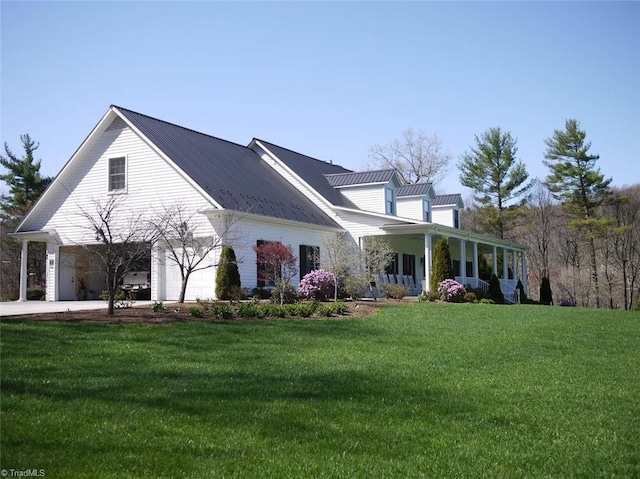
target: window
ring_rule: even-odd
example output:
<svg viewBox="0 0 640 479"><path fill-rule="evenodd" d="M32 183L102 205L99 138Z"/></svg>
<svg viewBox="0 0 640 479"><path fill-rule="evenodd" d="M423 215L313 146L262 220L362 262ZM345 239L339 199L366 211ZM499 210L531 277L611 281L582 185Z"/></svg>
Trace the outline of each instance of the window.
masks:
<svg viewBox="0 0 640 479"><path fill-rule="evenodd" d="M392 215L396 215L395 202L395 191L392 187L387 187L385 190L386 210L386 214Z"/></svg>
<svg viewBox="0 0 640 479"><path fill-rule="evenodd" d="M270 265L264 261L257 254L256 258L257 272L257 287L261 288L266 286L265 276L267 275L267 272ZM268 244L272 243L271 241L257 240L256 246L259 248Z"/></svg>
<svg viewBox="0 0 640 479"><path fill-rule="evenodd" d="M109 158L109 191L121 191L126 189L126 157L121 157L117 158Z"/></svg>
<svg viewBox="0 0 640 479"><path fill-rule="evenodd" d="M300 245L299 250L300 274L300 279L302 279L305 275L314 270L319 269L320 265L320 248L317 246Z"/></svg>
<svg viewBox="0 0 640 479"><path fill-rule="evenodd" d="M415 281L415 255L407 254L403 254L403 274L412 277Z"/></svg>
<svg viewBox="0 0 640 479"><path fill-rule="evenodd" d="M389 275L398 275L399 273L399 257L397 252L393 253L392 260L389 262L385 268L385 273Z"/></svg>
<svg viewBox="0 0 640 479"><path fill-rule="evenodd" d="M453 216L454 222L454 228L460 229L460 219L459 210L455 209L453 212L454 218Z"/></svg>
<svg viewBox="0 0 640 479"><path fill-rule="evenodd" d="M426 222L431 222L430 202L427 199L423 200L423 220Z"/></svg>

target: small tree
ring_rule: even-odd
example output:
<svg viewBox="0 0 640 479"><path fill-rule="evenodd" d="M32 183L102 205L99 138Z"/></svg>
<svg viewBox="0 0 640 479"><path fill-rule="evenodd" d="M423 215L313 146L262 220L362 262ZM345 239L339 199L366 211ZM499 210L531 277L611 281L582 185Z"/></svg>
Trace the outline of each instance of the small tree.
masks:
<svg viewBox="0 0 640 479"><path fill-rule="evenodd" d="M259 272L259 279L268 284L275 286L275 289L279 295L281 306L284 302L285 294L291 287L291 279L297 274L298 270L297 258L293 253L291 245L285 245L279 242L266 242L253 248L257 255L257 262L260 267Z"/></svg>
<svg viewBox="0 0 640 479"><path fill-rule="evenodd" d="M543 277L541 282L540 291L540 303L544 305L553 305L552 290L550 285L550 281L548 277Z"/></svg>
<svg viewBox="0 0 640 479"><path fill-rule="evenodd" d="M348 276L358 272L360 256L360 252L355 241L345 232L340 232L333 235L327 236L324 241L324 245L326 253L326 261L323 268L332 273L335 279L334 288L334 300L337 301L339 284L343 284Z"/></svg>
<svg viewBox="0 0 640 479"><path fill-rule="evenodd" d="M178 267L181 277L181 287L178 300L179 304L184 302L189 279L193 273L214 267L215 263L210 260L210 253L219 248L226 242L233 241L229 234L232 227L240 218L234 214L228 214L215 235L203 230L198 211L189 209L181 204L165 205L162 210L152 216L159 219L150 222L153 227L162 247L166 250L166 261L173 263Z"/></svg>
<svg viewBox="0 0 640 479"><path fill-rule="evenodd" d="M135 264L146 258L150 257L151 245L156 241L157 237L155 229L142 219L142 212L123 213L118 207L124 196L110 196L106 202L93 200L95 211L81 209L80 215L85 221L83 227L89 231L97 243L81 245L88 253L98 260L106 280L108 299L108 314L114 315L116 294L118 286Z"/></svg>
<svg viewBox="0 0 640 479"><path fill-rule="evenodd" d="M222 250L216 276L216 298L225 300L232 299L233 290L241 287L241 282L234 249L230 246L225 246Z"/></svg>
<svg viewBox="0 0 640 479"><path fill-rule="evenodd" d="M504 295L501 289L500 280L496 274L492 274L489 284L488 295L494 302L499 304L504 303Z"/></svg>
<svg viewBox="0 0 640 479"><path fill-rule="evenodd" d="M430 281L430 291L433 293L437 293L439 285L443 280L455 278L447 237L442 237L436 244L434 248L432 258L433 256Z"/></svg>
<svg viewBox="0 0 640 479"><path fill-rule="evenodd" d="M517 283L516 287L520 292L520 303L525 305L528 301L527 295L526 295L522 281L519 279Z"/></svg>

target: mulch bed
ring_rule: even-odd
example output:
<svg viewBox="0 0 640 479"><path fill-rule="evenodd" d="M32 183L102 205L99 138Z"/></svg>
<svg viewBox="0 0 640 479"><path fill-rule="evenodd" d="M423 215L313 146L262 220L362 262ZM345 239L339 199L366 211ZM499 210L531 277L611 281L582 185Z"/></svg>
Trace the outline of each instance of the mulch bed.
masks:
<svg viewBox="0 0 640 479"><path fill-rule="evenodd" d="M280 318L236 318L224 320L218 319L212 316L206 304L186 303L181 304L177 303L165 304L165 310L154 312L150 306L134 306L130 308L117 308L112 316L105 310L72 311L4 317L2 321L51 321L77 323L117 324L130 323L164 324L180 322L234 322L251 320L256 321L291 320L291 319L318 320L349 318L363 318L373 315L379 307L390 302L383 300L375 302L367 301L347 302L348 311L345 315L325 317L294 318L290 317ZM189 308L196 306L203 308L205 312L203 318L195 318L189 314Z"/></svg>

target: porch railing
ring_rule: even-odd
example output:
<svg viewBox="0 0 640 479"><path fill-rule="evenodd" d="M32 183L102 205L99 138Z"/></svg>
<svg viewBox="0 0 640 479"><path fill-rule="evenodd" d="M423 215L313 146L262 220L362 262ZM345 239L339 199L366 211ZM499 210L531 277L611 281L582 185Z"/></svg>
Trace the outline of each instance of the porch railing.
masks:
<svg viewBox="0 0 640 479"><path fill-rule="evenodd" d="M520 290L512 286L505 281L500 279L501 288L505 299L505 302L513 304L520 304Z"/></svg>

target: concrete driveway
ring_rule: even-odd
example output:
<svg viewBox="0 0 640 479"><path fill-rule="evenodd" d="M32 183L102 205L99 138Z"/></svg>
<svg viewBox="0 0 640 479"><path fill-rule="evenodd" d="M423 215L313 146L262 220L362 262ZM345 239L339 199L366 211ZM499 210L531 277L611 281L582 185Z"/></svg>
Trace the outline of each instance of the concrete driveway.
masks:
<svg viewBox="0 0 640 479"><path fill-rule="evenodd" d="M101 299L94 301L60 301L56 302L38 301L10 302L0 302L0 318L12 316L57 312L107 309L107 303ZM133 306L139 306L152 305L154 301L135 301Z"/></svg>

